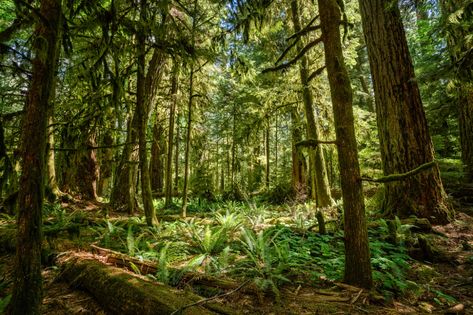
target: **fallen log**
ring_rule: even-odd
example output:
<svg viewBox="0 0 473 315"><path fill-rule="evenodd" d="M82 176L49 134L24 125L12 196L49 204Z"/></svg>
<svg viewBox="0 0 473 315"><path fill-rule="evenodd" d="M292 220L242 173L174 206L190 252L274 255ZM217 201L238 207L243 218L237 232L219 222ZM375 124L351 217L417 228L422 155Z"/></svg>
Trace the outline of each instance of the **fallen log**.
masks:
<svg viewBox="0 0 473 315"><path fill-rule="evenodd" d="M174 313L203 315L208 314L236 314L217 303L197 304L202 298L190 292L178 290L163 284L148 281L144 278L126 272L121 269L104 264L95 260L90 254L85 253L81 254L70 254L57 259L62 271L60 277L75 286L86 290L91 293L102 306L111 312L117 314L138 314L142 315L153 314L170 314Z"/></svg>
<svg viewBox="0 0 473 315"><path fill-rule="evenodd" d="M139 270L141 275L156 274L158 270L155 262L141 260L119 252L104 248L95 245L91 245L92 252L105 257L105 262L121 268L125 268L131 271ZM183 272L182 270L175 268L169 268L170 272L175 273L182 273L180 283L192 286L200 286L200 287L216 289L223 291L235 290L242 284L230 279L218 278L202 273L187 271ZM245 294L261 296L263 292L252 283L249 283L238 290Z"/></svg>

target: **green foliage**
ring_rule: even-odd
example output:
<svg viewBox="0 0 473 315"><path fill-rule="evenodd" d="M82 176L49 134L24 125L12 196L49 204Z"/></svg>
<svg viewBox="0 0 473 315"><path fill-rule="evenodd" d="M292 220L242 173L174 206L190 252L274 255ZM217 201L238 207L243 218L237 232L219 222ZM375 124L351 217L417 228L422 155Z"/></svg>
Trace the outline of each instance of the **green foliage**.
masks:
<svg viewBox="0 0 473 315"><path fill-rule="evenodd" d="M271 289L278 299L280 294L278 287L283 283L291 282L285 276L289 266L289 249L286 243L275 243L275 239L282 230L278 231L276 229L264 231L261 231L257 234L251 230L242 228L241 243L243 252L245 257L237 261L233 272L238 275L244 274L246 277L253 278L256 285L263 290Z"/></svg>
<svg viewBox="0 0 473 315"><path fill-rule="evenodd" d="M411 225L402 225L397 217L395 223L397 238L400 242L397 246L386 241L389 237L390 232L386 221L381 219L377 221L379 224L377 229L369 231L371 259L373 270L373 278L377 287L386 292L395 293L402 293L409 289L414 289L415 285L411 282L407 281L406 276L410 266L411 259L407 254L407 250L403 242L410 230Z"/></svg>

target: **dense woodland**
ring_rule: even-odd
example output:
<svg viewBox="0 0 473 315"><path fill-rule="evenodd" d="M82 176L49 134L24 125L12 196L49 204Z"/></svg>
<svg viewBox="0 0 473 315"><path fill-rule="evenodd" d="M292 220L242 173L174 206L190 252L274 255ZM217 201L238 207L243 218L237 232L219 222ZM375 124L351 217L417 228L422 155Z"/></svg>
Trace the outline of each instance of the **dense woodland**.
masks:
<svg viewBox="0 0 473 315"><path fill-rule="evenodd" d="M320 314L473 313L473 2L469 0L102 0L2 0L0 10L0 313L19 314Z"/></svg>

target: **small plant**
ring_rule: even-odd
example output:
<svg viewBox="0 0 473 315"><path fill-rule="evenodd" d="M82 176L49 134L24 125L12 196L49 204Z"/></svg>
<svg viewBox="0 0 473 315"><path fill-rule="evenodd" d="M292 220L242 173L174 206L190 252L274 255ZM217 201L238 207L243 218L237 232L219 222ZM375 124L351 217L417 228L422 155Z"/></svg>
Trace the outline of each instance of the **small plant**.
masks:
<svg viewBox="0 0 473 315"><path fill-rule="evenodd" d="M290 280L284 276L287 272L289 268L289 259L290 255L288 246L285 242L276 243L275 240L280 232L273 230L261 231L257 234L251 230L243 228L241 232L241 240L242 250L246 257L236 262L236 266L234 270L236 274L244 275L254 279L255 284L263 290L271 290L279 301L280 294L279 286L284 283L290 282Z"/></svg>

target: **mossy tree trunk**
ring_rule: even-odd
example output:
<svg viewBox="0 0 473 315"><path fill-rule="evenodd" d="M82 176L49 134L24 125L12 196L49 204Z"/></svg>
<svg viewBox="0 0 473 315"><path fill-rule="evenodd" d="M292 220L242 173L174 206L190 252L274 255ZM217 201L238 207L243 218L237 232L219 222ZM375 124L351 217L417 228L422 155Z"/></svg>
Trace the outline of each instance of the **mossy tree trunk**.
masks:
<svg viewBox="0 0 473 315"><path fill-rule="evenodd" d="M156 116L156 120L153 127L152 138L151 153L150 166L150 170L151 188L153 192L158 193L162 193L164 186L164 177L165 171L164 164L164 160L166 148L166 144L164 140L164 129L160 120L158 113Z"/></svg>
<svg viewBox="0 0 473 315"><path fill-rule="evenodd" d="M175 121L177 102L177 97L179 77L180 67L179 61L174 61L173 66L172 72L171 87L171 99L169 115L168 135L166 167L165 176L166 176L165 185L165 207L170 207L172 202L172 185L173 187L172 170L173 157L174 137L178 137L174 133L175 125ZM176 162L178 155L178 151L176 147ZM177 161L176 163L176 170L177 168ZM177 146L177 140L176 143Z"/></svg>
<svg viewBox="0 0 473 315"><path fill-rule="evenodd" d="M145 100L146 77L145 73L146 45L146 38L144 26L147 21L147 0L141 0L140 5L140 18L141 26L138 30L137 37L137 68L138 66L137 76L136 116L139 122L138 134L139 142L139 163L142 194L142 199L147 225L151 226L157 223L157 220L153 203L147 149L146 140L148 116L149 109Z"/></svg>
<svg viewBox="0 0 473 315"><path fill-rule="evenodd" d="M459 107L459 125L462 160L464 167L464 180L468 183L473 183L473 83L463 83L460 88Z"/></svg>
<svg viewBox="0 0 473 315"><path fill-rule="evenodd" d="M187 215L188 195L189 178L190 156L192 129L193 108L194 90L194 74L195 76L194 61L191 59L190 68L189 81L188 98L186 138L185 152L184 161L184 170L183 197L181 210L181 214L184 219ZM192 23L191 36L191 46L194 50L195 46L195 41L197 22L197 0L194 0L193 9L192 15L193 15Z"/></svg>
<svg viewBox="0 0 473 315"><path fill-rule="evenodd" d="M464 167L464 180L468 183L473 183L473 64L473 59L467 51L471 51L471 43L468 43L467 36L473 32L473 27L471 20L473 19L472 4L467 1L449 0L440 1L443 19L447 25L444 25L448 51L454 69L453 80L457 88L455 99L458 105L459 132L460 134L461 156ZM453 13L458 21L452 22L450 17ZM462 14L458 15L459 11Z"/></svg>
<svg viewBox="0 0 473 315"><path fill-rule="evenodd" d="M309 147L309 173L311 177L310 183L312 188L311 191L312 197L315 197L316 203L318 207L327 207L333 205L323 151L322 147L320 145L314 149ZM308 60L306 56L302 56L300 63L300 78L306 121L307 138L319 140L319 131L318 126L314 112L314 104L313 97L309 80L309 73ZM291 4L292 19L294 27L294 32L297 33L301 31L301 25L299 17L299 12L295 11L297 9L297 4L293 1ZM299 52L303 49L304 44L301 38L296 46Z"/></svg>
<svg viewBox="0 0 473 315"><path fill-rule="evenodd" d="M46 167L45 159L46 153L48 113L50 98L54 85L54 79L58 61L58 44L62 22L61 0L41 0L39 12L42 18L37 20L33 42L32 78L28 92L25 115L23 124L21 153L22 157L22 173L20 179L20 188L18 197L19 209L17 220L18 232L17 234L13 292L12 300L9 310L9 314L39 314L42 296L41 257L42 229L42 212Z"/></svg>
<svg viewBox="0 0 473 315"><path fill-rule="evenodd" d="M377 120L384 174L387 175L407 172L434 159L434 151L428 128L424 110L415 76L399 9L396 2L388 2L381 0L360 0L360 8L372 75L375 95ZM451 213L446 201L446 197L441 180L438 167L435 166L429 170L401 181L386 183L382 208L388 217L396 215L403 218L412 215L429 219L434 223L447 223L451 217Z"/></svg>
<svg viewBox="0 0 473 315"><path fill-rule="evenodd" d="M301 129L299 125L299 119L298 114L296 109L291 110L291 125L292 147L292 188L296 198L298 200L302 199L307 193L306 177L307 169L304 157L299 147L296 146L296 143L302 141L302 134Z"/></svg>
<svg viewBox="0 0 473 315"><path fill-rule="evenodd" d="M344 277L344 282L369 289L372 285L372 277L368 236L365 215L365 208L356 141L355 135L351 84L345 65L341 43L340 29L341 17L340 8L336 0L318 0L323 43L324 43L325 58L333 108L339 164L340 176L344 209L345 264Z"/></svg>

